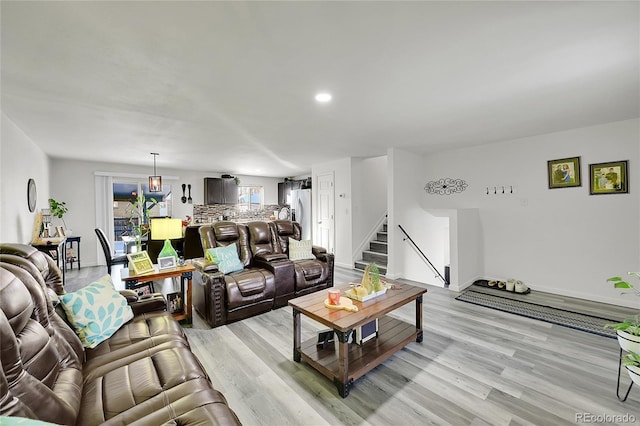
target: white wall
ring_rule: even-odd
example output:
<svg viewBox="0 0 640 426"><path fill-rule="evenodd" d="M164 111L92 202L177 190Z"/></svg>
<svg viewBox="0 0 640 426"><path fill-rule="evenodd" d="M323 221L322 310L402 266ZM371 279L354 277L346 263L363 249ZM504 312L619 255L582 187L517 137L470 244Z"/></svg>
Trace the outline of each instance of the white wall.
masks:
<svg viewBox="0 0 640 426"><path fill-rule="evenodd" d="M352 183L352 235L353 245L352 262L361 258L363 248L368 249L368 244L372 231L377 231L376 226L384 217L387 211L387 156L367 158L353 158L351 163Z"/></svg>
<svg viewBox="0 0 640 426"><path fill-rule="evenodd" d="M454 291L459 291L471 285L478 279L483 278L484 264L484 257L482 228L478 209L455 209L455 221L452 221L450 233L451 255L451 271L452 275L450 289Z"/></svg>
<svg viewBox="0 0 640 426"><path fill-rule="evenodd" d="M49 208L48 202L49 194L49 163L47 155L2 112L1 124L0 157L0 241L30 244L36 213L43 208ZM29 212L27 201L27 183L29 178L33 178L36 182L37 194L36 212Z"/></svg>
<svg viewBox="0 0 640 426"><path fill-rule="evenodd" d="M622 297L604 281L607 277L640 270L640 147L639 120L635 119L425 156L421 184L444 177L465 179L469 186L464 193L446 196L420 194L429 208L478 208L483 242L485 278L518 278L536 290L629 306L639 307L639 300ZM630 194L589 195L589 163L629 160ZM582 186L574 188L548 189L547 160L581 156ZM488 186L493 194L493 186L498 186L499 195L485 194ZM502 185L507 187L507 194L501 194ZM512 185L514 189L513 195L508 191Z"/></svg>
<svg viewBox="0 0 640 426"><path fill-rule="evenodd" d="M51 159L51 191L52 197L60 201L65 201L69 210L65 217L65 221L68 227L73 230L73 234L81 236L81 255L82 265L96 265L101 257L101 253L94 230L95 226L95 198L94 175L96 171L138 174L147 177L151 169L136 166L108 163L79 161L64 159ZM182 218L193 215L193 204L181 204L180 199L182 193L181 184L192 184L192 198L194 204L204 204L204 177L219 177L221 173L159 168L158 173L165 176L173 176L179 179L171 181L163 181L172 185L172 189L177 195L173 204L173 217ZM260 177L238 175L241 185L263 186L265 204L277 204L278 199L277 188L278 178Z"/></svg>
<svg viewBox="0 0 640 426"><path fill-rule="evenodd" d="M415 281L437 285L442 285L441 281L435 278L435 274L411 243L403 240L404 236L397 225L402 226L439 271L444 276L444 269L443 264L445 257L442 247L447 218L438 218L428 213L421 204L424 184L421 179L425 165L422 157L414 153L398 149L389 149L388 154L388 230L389 245L388 270L387 276L391 278L403 278ZM433 233L437 233L440 238L436 237Z"/></svg>

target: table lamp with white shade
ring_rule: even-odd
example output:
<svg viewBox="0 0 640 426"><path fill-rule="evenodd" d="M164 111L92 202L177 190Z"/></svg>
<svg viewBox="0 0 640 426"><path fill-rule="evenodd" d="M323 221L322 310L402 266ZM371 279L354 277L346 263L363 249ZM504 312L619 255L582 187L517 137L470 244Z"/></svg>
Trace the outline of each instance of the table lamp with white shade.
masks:
<svg viewBox="0 0 640 426"><path fill-rule="evenodd" d="M183 237L182 232L182 219L161 218L163 219L151 219L151 240L165 240L163 247L157 257L164 257L173 256L178 262L178 255L171 243L170 239L178 239Z"/></svg>

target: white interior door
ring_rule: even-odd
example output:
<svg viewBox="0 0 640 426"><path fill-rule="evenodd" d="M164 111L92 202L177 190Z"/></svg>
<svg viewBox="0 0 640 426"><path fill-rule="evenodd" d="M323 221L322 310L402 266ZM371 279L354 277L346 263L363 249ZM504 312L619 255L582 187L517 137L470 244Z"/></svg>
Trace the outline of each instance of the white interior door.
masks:
<svg viewBox="0 0 640 426"><path fill-rule="evenodd" d="M333 173L318 175L318 181L316 186L317 190L318 203L317 214L318 220L317 227L316 240L318 245L326 248L329 252L334 253L334 178Z"/></svg>

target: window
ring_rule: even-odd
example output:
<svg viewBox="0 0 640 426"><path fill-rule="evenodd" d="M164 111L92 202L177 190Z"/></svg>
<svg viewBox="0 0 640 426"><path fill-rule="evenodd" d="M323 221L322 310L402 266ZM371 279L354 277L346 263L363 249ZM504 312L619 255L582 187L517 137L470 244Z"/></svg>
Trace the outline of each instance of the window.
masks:
<svg viewBox="0 0 640 426"><path fill-rule="evenodd" d="M263 186L239 186L238 189L239 196L238 209L241 212L246 211L259 210L263 209Z"/></svg>
<svg viewBox="0 0 640 426"><path fill-rule="evenodd" d="M153 217L170 217L172 213L172 198L171 185L163 184L163 192L149 192L148 181L121 180L113 182L113 204L114 240L116 253L126 252L127 248L122 237L138 236L145 237L148 229L149 219ZM144 198L140 198L137 194L143 194ZM145 203L139 203L142 199Z"/></svg>

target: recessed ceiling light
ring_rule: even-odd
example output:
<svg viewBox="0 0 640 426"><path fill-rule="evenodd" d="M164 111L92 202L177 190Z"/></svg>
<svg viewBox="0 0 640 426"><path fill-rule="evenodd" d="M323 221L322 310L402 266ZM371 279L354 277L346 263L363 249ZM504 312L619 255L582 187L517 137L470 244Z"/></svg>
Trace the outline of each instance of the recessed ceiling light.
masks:
<svg viewBox="0 0 640 426"><path fill-rule="evenodd" d="M330 93L326 92L319 92L321 93L317 93L315 97L315 100L320 103L326 103L331 101L332 100L332 96Z"/></svg>

